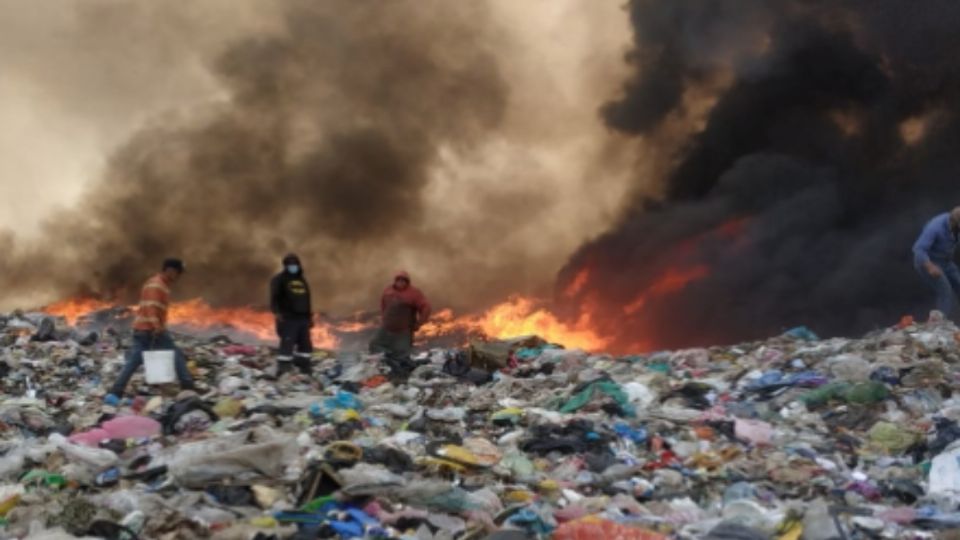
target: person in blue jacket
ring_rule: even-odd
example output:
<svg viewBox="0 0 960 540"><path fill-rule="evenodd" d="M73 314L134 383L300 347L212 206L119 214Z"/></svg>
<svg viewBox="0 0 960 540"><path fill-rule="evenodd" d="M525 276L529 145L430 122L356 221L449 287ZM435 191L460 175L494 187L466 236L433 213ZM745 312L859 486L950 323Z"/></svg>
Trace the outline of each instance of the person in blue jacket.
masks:
<svg viewBox="0 0 960 540"><path fill-rule="evenodd" d="M952 316L957 302L957 296L960 291L960 271L954 259L960 233L960 205L949 212L940 214L928 221L913 246L914 266L921 276L934 290L936 297L936 308L948 317Z"/></svg>

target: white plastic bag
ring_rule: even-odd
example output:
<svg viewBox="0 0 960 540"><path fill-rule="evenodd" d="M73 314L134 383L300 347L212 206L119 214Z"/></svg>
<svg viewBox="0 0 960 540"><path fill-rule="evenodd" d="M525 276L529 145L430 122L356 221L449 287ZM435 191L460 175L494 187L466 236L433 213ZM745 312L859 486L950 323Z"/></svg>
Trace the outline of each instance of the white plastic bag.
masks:
<svg viewBox="0 0 960 540"><path fill-rule="evenodd" d="M960 496L960 445L952 445L944 451L933 458L929 475L928 494L942 494Z"/></svg>
<svg viewBox="0 0 960 540"><path fill-rule="evenodd" d="M177 484L188 488L201 487L210 483L228 479L240 480L279 479L284 478L287 467L294 464L299 454L299 448L295 436L278 435L265 428L258 428L253 431L182 445L171 458L168 467Z"/></svg>
<svg viewBox="0 0 960 540"><path fill-rule="evenodd" d="M106 469L116 465L119 461L118 455L109 450L96 448L92 448L71 443L62 435L58 433L51 434L48 440L64 453L68 460L77 463L88 466L98 471Z"/></svg>
<svg viewBox="0 0 960 540"><path fill-rule="evenodd" d="M635 381L631 381L622 385L623 389L626 393L629 401L645 409L651 405L657 398L657 394L646 385Z"/></svg>

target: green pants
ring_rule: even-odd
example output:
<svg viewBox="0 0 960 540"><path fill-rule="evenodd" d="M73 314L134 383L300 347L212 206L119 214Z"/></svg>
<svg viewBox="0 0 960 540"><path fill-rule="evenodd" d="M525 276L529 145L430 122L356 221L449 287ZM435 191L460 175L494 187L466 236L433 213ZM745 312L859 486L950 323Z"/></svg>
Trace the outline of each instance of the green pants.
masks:
<svg viewBox="0 0 960 540"><path fill-rule="evenodd" d="M394 333L380 327L369 346L370 352L375 354L380 353L385 354L387 358L394 359L408 358L412 352L413 346L413 337L412 333Z"/></svg>

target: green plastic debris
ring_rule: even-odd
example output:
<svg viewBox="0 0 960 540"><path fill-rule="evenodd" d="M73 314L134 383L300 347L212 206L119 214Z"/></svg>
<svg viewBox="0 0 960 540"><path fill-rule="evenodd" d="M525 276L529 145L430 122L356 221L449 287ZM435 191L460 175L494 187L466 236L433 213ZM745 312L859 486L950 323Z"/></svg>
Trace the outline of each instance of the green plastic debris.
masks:
<svg viewBox="0 0 960 540"><path fill-rule="evenodd" d="M647 365L646 368L650 371L665 374L669 374L671 370L669 363L665 362L655 362Z"/></svg>
<svg viewBox="0 0 960 540"><path fill-rule="evenodd" d="M560 407L560 412L565 413L570 413L579 410L592 400L596 392L600 392L610 397L619 405L622 412L627 416L634 416L634 412L629 404L629 400L626 394L620 386L614 382L608 379L601 379L601 380L590 382L574 395L564 404Z"/></svg>
<svg viewBox="0 0 960 540"><path fill-rule="evenodd" d="M43 485L54 488L61 488L65 486L67 482L64 476L41 469L32 469L20 478L20 483L24 485L29 485L38 486Z"/></svg>
<svg viewBox="0 0 960 540"><path fill-rule="evenodd" d="M884 384L876 381L869 381L851 385L844 382L835 382L824 385L808 392L799 398L803 403L814 407L823 405L832 400L837 400L857 404L867 404L876 403L890 397L890 391Z"/></svg>
<svg viewBox="0 0 960 540"><path fill-rule="evenodd" d="M868 404L880 402L890 397L890 391L883 383L875 381L868 381L855 384L844 393L843 397L847 402L857 404Z"/></svg>
<svg viewBox="0 0 960 540"><path fill-rule="evenodd" d="M888 422L881 421L876 423L867 433L872 444L892 454L901 454L915 444L918 439L918 435L911 431L895 424Z"/></svg>
<svg viewBox="0 0 960 540"><path fill-rule="evenodd" d="M327 495L316 498L308 502L301 507L300 510L306 512L317 512L321 510L323 506L327 504L332 502L336 502L337 498L332 495Z"/></svg>
<svg viewBox="0 0 960 540"><path fill-rule="evenodd" d="M479 509L480 505L471 498L469 492L457 487L434 494L424 499L421 503L426 507L446 512L457 513L465 512Z"/></svg>
<svg viewBox="0 0 960 540"><path fill-rule="evenodd" d="M536 470L534 464L527 456L520 452L516 451L511 451L504 454L500 462L500 466L510 470L515 478L523 478L532 476Z"/></svg>
<svg viewBox="0 0 960 540"><path fill-rule="evenodd" d="M849 388L850 384L839 382L833 382L821 386L806 393L799 398L801 402L811 406L821 406L833 399L837 399Z"/></svg>
<svg viewBox="0 0 960 540"><path fill-rule="evenodd" d="M499 424L511 424L515 425L519 423L524 413L524 410L516 407L510 407L494 412L490 418L491 422Z"/></svg>

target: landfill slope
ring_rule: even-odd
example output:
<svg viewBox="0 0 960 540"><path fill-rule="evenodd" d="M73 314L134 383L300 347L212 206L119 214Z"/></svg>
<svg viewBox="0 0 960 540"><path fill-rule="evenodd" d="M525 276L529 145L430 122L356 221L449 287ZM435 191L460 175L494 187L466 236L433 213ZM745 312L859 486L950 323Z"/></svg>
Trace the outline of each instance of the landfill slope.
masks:
<svg viewBox="0 0 960 540"><path fill-rule="evenodd" d="M953 396L960 372L960 332L935 311L927 323L905 320L857 339L820 339L804 327L755 343L619 357L569 350L533 337L421 351L410 362L384 361L378 356L322 350L314 356L312 373L271 377L274 354L268 347L234 343L227 337L176 336L199 383L197 393L144 384L142 371L132 380L130 397L115 408L103 404L104 389L119 372L129 337L124 331L84 332L38 313L0 315L0 436L0 538L252 538L565 539L725 539L934 538L960 525L960 400Z"/></svg>

